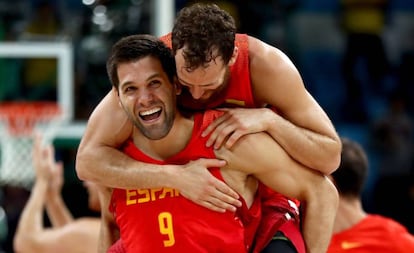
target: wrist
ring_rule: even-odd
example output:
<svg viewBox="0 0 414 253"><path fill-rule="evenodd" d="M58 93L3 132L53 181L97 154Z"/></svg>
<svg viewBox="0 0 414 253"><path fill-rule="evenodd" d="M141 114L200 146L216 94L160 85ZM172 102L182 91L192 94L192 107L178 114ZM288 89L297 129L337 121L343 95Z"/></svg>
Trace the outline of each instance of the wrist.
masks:
<svg viewBox="0 0 414 253"><path fill-rule="evenodd" d="M261 108L265 111L263 113L264 117L265 121L264 119L265 132L271 133L275 128L275 127L277 124L278 117L280 117L277 113L277 112L269 108Z"/></svg>
<svg viewBox="0 0 414 253"><path fill-rule="evenodd" d="M167 168L165 168L165 179L164 183L165 187L177 189L181 188L180 187L180 176L182 168L180 165L165 165L169 167Z"/></svg>
<svg viewBox="0 0 414 253"><path fill-rule="evenodd" d="M61 201L61 195L59 193L55 192L49 192L47 196L48 196L48 202L50 202L52 204L59 203L57 202Z"/></svg>

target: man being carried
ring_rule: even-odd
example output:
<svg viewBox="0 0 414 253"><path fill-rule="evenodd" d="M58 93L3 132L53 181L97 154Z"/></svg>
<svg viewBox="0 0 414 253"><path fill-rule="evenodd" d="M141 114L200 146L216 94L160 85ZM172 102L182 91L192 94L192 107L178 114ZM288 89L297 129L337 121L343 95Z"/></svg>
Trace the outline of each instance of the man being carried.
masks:
<svg viewBox="0 0 414 253"><path fill-rule="evenodd" d="M196 4L182 10L178 15L172 34L162 38L167 42L171 40L177 66L178 79L183 86L182 92L178 100L179 105L186 108L200 109L223 106L261 107L253 109L234 108L228 109L204 131L203 136L210 134L208 146L212 145L218 148L226 140L226 147L230 148L241 136L251 133L266 132L293 158L307 167L328 175L338 167L340 155L340 142L334 128L326 114L306 90L298 72L292 63L281 51L247 35L236 34L236 29L233 18L215 5L204 5ZM205 207L222 212L226 209L234 211L240 204L234 191L208 173L206 168L211 167L224 166L217 159L199 160L180 166L174 165L157 166L135 161L117 150L131 135L132 125L119 106L114 88L96 108L89 120L85 134L82 139L78 152L76 169L80 178L94 181L110 187L135 188L148 187L169 187L178 189L187 198ZM283 217L285 213L294 211L287 199L273 192L264 202L269 212ZM269 215L270 219L264 223L274 222L274 232L280 229L289 239L295 238L273 217ZM304 235L307 241L313 241L311 232L304 230ZM274 108L279 114L270 109L262 107L267 105Z"/></svg>
<svg viewBox="0 0 414 253"><path fill-rule="evenodd" d="M159 40L149 35L136 35L123 38L115 44L107 64L108 73L117 95L119 103L134 126L132 138L121 148L132 158L154 164L186 164L200 157L224 159L228 163L222 168L210 168L211 174L231 187L238 193L243 204L236 213L228 212L222 213L210 211L187 200L175 189L167 187L158 188L114 189L110 206L120 230L121 238L127 252L250 252L261 217L261 194L267 190L262 183L286 195L305 201L305 213L304 226L316 232L319 226L324 227L324 233L317 234L314 241L309 243L309 252L324 252L329 242L337 203L337 195L332 183L324 176L297 163L266 133L249 134L237 141L231 149L207 147L208 136L203 137L202 133L209 124L223 113L219 111L209 111L194 114L176 109L176 95L181 91L175 82L175 67L174 60L168 48ZM263 245L258 245L254 252L258 252Z"/></svg>

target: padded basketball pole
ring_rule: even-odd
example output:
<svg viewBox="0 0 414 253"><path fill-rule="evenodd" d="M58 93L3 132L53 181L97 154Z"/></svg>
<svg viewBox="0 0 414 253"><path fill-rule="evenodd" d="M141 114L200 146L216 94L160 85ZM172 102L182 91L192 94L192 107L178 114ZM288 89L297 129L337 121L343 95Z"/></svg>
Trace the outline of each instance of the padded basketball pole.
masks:
<svg viewBox="0 0 414 253"><path fill-rule="evenodd" d="M159 37L168 33L171 32L173 26L175 15L175 1L173 0L156 0L151 3L153 4L152 9L153 15L151 15L152 19L151 21L152 23L152 34L158 37Z"/></svg>

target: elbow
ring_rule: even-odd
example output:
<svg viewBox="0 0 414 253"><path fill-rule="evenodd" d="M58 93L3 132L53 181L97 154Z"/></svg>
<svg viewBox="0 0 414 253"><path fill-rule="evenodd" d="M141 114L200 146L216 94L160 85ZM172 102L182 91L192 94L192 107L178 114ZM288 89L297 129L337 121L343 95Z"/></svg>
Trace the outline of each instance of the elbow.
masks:
<svg viewBox="0 0 414 253"><path fill-rule="evenodd" d="M13 239L13 249L15 253L28 253L32 252L32 246L31 248L32 243L32 239L31 237L27 235L23 235L21 232L17 231Z"/></svg>
<svg viewBox="0 0 414 253"><path fill-rule="evenodd" d="M321 169L320 172L321 172L325 175L329 175L336 171L340 164L341 157L340 154L337 154L333 155L323 164Z"/></svg>
<svg viewBox="0 0 414 253"><path fill-rule="evenodd" d="M88 165L88 155L81 149L79 149L76 156L75 167L76 173L79 179L82 180L94 180L90 177L92 176L88 169L89 169L87 165Z"/></svg>
<svg viewBox="0 0 414 253"><path fill-rule="evenodd" d="M317 168L317 170L325 175L329 175L336 171L340 164L341 158L341 154L342 146L340 141L338 140L331 146L330 150L326 152L325 159L318 159L318 165L317 163L315 167L312 168Z"/></svg>
<svg viewBox="0 0 414 253"><path fill-rule="evenodd" d="M308 188L306 193L305 202L313 204L316 207L330 215L330 218L334 218L338 207L339 201L339 195L337 189L330 179L326 176L321 176L319 181L311 185L313 187Z"/></svg>
<svg viewBox="0 0 414 253"><path fill-rule="evenodd" d="M24 245L24 243L21 237L17 232L15 236L14 235L13 244L13 249L15 253L24 253L23 249L22 249Z"/></svg>
<svg viewBox="0 0 414 253"><path fill-rule="evenodd" d="M326 170L324 174L327 175L329 175L336 171L340 165L341 160L342 144L339 138L335 142L334 146L330 155L330 158L327 164Z"/></svg>
<svg viewBox="0 0 414 253"><path fill-rule="evenodd" d="M339 194L337 189L331 180L326 176L325 175L323 185L322 183L323 191L326 196L325 195L328 204L332 209L335 212L335 214L338 207L339 201Z"/></svg>

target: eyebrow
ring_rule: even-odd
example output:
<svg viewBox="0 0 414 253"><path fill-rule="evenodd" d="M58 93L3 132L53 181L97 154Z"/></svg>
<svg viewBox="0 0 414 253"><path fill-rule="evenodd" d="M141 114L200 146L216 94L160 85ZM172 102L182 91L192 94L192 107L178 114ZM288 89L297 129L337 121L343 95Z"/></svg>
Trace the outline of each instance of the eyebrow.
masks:
<svg viewBox="0 0 414 253"><path fill-rule="evenodd" d="M152 79L157 77L161 77L162 75L159 73L155 73L151 75L144 81L148 81ZM120 85L119 86L120 88L126 85L133 83L133 81L127 81L123 83L118 84Z"/></svg>
<svg viewBox="0 0 414 253"><path fill-rule="evenodd" d="M189 83L185 81L180 78L178 78L178 81L183 84L189 86L196 86L193 84ZM203 87L207 86L211 86L215 84L214 83L210 83L208 84L198 85Z"/></svg>

